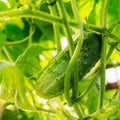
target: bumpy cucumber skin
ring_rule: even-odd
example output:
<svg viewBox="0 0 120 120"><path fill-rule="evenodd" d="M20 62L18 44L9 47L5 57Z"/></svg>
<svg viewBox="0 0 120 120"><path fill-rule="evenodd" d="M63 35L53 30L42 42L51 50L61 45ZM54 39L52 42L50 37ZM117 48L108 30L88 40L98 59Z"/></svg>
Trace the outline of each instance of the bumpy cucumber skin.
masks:
<svg viewBox="0 0 120 120"><path fill-rule="evenodd" d="M36 82L36 88L35 86L36 92L39 96L47 99L55 97L60 95L63 94L64 86L64 80L65 72L67 68L68 64L70 60L68 48L64 50L53 59L44 69L41 73L40 76ZM96 63L99 60L101 51L101 44L102 40L101 39L101 35L95 34L97 33L89 33L83 43L83 45L79 56L77 60L78 65L78 69L79 79L80 80L87 74Z"/></svg>

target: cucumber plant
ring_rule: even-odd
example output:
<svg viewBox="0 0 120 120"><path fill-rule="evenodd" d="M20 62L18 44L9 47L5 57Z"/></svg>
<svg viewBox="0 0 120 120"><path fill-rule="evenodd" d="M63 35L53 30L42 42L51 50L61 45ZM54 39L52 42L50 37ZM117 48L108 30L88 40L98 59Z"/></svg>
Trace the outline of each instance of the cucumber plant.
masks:
<svg viewBox="0 0 120 120"><path fill-rule="evenodd" d="M111 119L120 119L119 100L119 89L117 89L110 91L105 90L105 84L106 76L105 71L108 66L119 65L120 61L119 59L120 25L120 18L119 14L120 0L113 1L111 0L91 0L93 1L85 0L84 1L78 0L26 0L10 0L6 1L2 0L0 2L0 76L0 105L1 103L0 119L10 120L19 119L23 120L24 118L29 120L34 119L39 120L50 119L54 120L59 119L77 120L92 119L90 120L99 119L97 120L104 119L106 120ZM66 48L62 50L61 37L66 37L68 44ZM54 58L53 55L54 52L58 53Z"/></svg>

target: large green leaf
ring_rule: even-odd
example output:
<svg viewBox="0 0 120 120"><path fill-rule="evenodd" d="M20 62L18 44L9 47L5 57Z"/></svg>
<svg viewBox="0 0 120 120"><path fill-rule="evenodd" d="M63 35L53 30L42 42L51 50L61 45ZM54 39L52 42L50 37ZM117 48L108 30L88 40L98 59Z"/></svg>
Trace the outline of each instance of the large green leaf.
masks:
<svg viewBox="0 0 120 120"><path fill-rule="evenodd" d="M2 99L8 102L12 102L16 104L20 109L29 110L33 110L34 108L31 96L29 97L27 96L27 92L28 93L33 90L33 88L31 84L28 79L23 76L25 75L22 75L20 71L15 65L15 64L5 61L0 61L0 78L1 82L0 87L0 99Z"/></svg>
<svg viewBox="0 0 120 120"><path fill-rule="evenodd" d="M21 71L25 76L31 76L37 73L41 68L39 56L40 53L41 55L42 49L39 45L35 44L34 44L32 45L31 45L20 55L16 61L16 65Z"/></svg>
<svg viewBox="0 0 120 120"><path fill-rule="evenodd" d="M0 61L0 79L1 83L0 86L1 84L0 93L0 99L3 99L9 102L14 102L16 90L15 80L16 82L19 78L18 72L17 71L15 67L12 63L5 61Z"/></svg>

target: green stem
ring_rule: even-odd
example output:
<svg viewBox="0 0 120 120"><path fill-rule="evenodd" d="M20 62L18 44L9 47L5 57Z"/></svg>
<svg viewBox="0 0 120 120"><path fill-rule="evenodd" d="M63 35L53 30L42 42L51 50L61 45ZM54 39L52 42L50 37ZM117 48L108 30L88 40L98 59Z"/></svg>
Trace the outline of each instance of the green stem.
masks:
<svg viewBox="0 0 120 120"><path fill-rule="evenodd" d="M111 43L110 48L107 54L107 62L108 60L112 54L114 49L115 49L115 47L120 43L117 42L112 44Z"/></svg>
<svg viewBox="0 0 120 120"><path fill-rule="evenodd" d="M32 18L30 22L30 26L29 35L30 35L29 39L29 45L31 45L32 41L32 36L31 33L32 35L33 31L35 31L35 26L33 24L33 20Z"/></svg>
<svg viewBox="0 0 120 120"><path fill-rule="evenodd" d="M62 49L60 38L60 34L59 25L58 24L54 22L53 24L54 34L55 41L57 48L57 52L59 53ZM53 6L49 5L49 9L52 16L55 16L57 14L56 11L56 6Z"/></svg>
<svg viewBox="0 0 120 120"><path fill-rule="evenodd" d="M105 3L104 9L103 12L102 24L103 28L106 28L106 23L107 19L106 21L108 11L108 7L109 7L110 0L106 0Z"/></svg>
<svg viewBox="0 0 120 120"><path fill-rule="evenodd" d="M106 62L106 54L107 42L107 38L103 36L102 41L102 48L100 62L100 94L99 107L100 109L103 108L103 101L104 97L105 85L105 78L106 80L105 76Z"/></svg>
<svg viewBox="0 0 120 120"><path fill-rule="evenodd" d="M113 32L112 31L116 26L120 24L120 20L115 21L111 26L110 25L109 32Z"/></svg>
<svg viewBox="0 0 120 120"><path fill-rule="evenodd" d="M3 47L3 51L5 55L10 62L13 62L13 60L11 56L9 54L7 49L5 48L7 47Z"/></svg>
<svg viewBox="0 0 120 120"><path fill-rule="evenodd" d="M14 10L2 12L0 12L0 17L8 18L8 17L12 18L16 18L21 17L19 18L25 17L25 18L27 17L34 18L48 22L54 23L53 22L61 24L63 24L63 22L61 18L57 16L51 16L50 14L40 11L33 11L29 9L25 9L23 10ZM89 26L85 24L84 23L84 27L88 26L88 29L90 29L96 32L101 33L104 31L100 28L93 25L89 24ZM69 20L70 27L71 26L77 28L78 28L78 23L77 25L76 21L72 20ZM117 40L115 41L120 41L120 38L112 34L111 33L109 37L112 39Z"/></svg>
<svg viewBox="0 0 120 120"><path fill-rule="evenodd" d="M83 40L83 29L81 21L79 15L76 5L76 2L74 1L72 1L73 7L72 5L73 9L73 10L75 17L77 20L80 32L81 32L81 34L78 39L78 43L77 44L74 52L72 57L71 58L71 59L67 68L65 77L64 84L65 95L69 105L72 105L72 103L70 103L71 101L69 93L69 89L70 85L69 87L71 74L72 71L71 71L73 68L75 64L77 58L80 53L79 53L82 46ZM76 82L77 82L77 83L75 83L76 86L76 84L79 82L77 81L73 81Z"/></svg>
<svg viewBox="0 0 120 120"><path fill-rule="evenodd" d="M58 0L60 1L57 1L58 10L59 10L61 17L62 17L64 30L68 41L68 45L70 54L71 59L74 51L74 49L73 42L71 33L70 28L70 27L67 17L64 5L62 1L63 0ZM69 105L71 105L72 102L69 94L70 83L70 79L72 71L72 69L74 66L75 65L70 62L66 71L64 83L64 89L66 100L67 100ZM69 67L70 66L72 67Z"/></svg>
<svg viewBox="0 0 120 120"><path fill-rule="evenodd" d="M114 40L119 42L120 44L120 38L112 34L110 34L109 37Z"/></svg>
<svg viewBox="0 0 120 120"><path fill-rule="evenodd" d="M65 109L61 102L60 98L58 98L56 99L60 107L60 109L62 112L64 116L68 118L68 120L78 120L78 119L74 117L66 110Z"/></svg>
<svg viewBox="0 0 120 120"><path fill-rule="evenodd" d="M80 51L82 47L84 34L83 31L83 27L82 22L80 18L78 10L77 5L75 0L71 0L71 2L73 13L77 22L77 23L79 27L80 28L78 28L81 34L80 35L78 38L77 46L76 47L74 52L75 56L74 56L76 60L77 58L80 53ZM74 88L73 94L75 94L75 98L77 98L78 94L78 74L77 70L78 72L77 66L76 64L76 69L74 71L74 76L77 76L73 78L77 78L72 80L74 80L73 83L74 83L73 86L74 84L73 88ZM79 117L80 119L82 117L83 119L84 115L80 107L80 105L76 104L74 105L74 109Z"/></svg>
<svg viewBox="0 0 120 120"><path fill-rule="evenodd" d="M102 48L101 52L100 65L100 90L99 103L99 107L98 105L99 109L102 109L104 104L104 99L105 85L105 81L106 77L105 73L106 65L106 53L108 40L106 28L106 21L108 9L110 1L111 0L106 0L105 3L106 1L103 13L103 16L102 21L103 19L102 24L103 29L102 40Z"/></svg>
<svg viewBox="0 0 120 120"><path fill-rule="evenodd" d="M97 72L95 71L97 73L92 73L91 76L92 78L90 79L92 79L89 85L88 86L82 93L78 98L73 101L73 104L75 104L79 102L88 94L89 94L93 87L96 82L97 79L98 81L99 73L99 69Z"/></svg>
<svg viewBox="0 0 120 120"><path fill-rule="evenodd" d="M73 13L77 22L79 28L78 28L81 34L79 35L77 44L76 49L74 53L75 55L76 53L76 59L80 53L81 52L77 52L80 51L82 47L84 34L83 31L83 27L81 19L79 15L79 14L76 2L75 0L71 0L71 2ZM74 87L75 91L73 92L76 96L77 98L78 84L78 79L74 79ZM74 74L77 76L79 75L76 73L78 73L76 68ZM74 77L77 78L78 78L78 77Z"/></svg>
<svg viewBox="0 0 120 120"><path fill-rule="evenodd" d="M58 0L57 3L58 9L60 13L63 23L64 30L68 41L68 45L70 53L70 57L72 57L72 56L74 49L72 37L70 29L70 27L67 17L65 8L63 3L62 0Z"/></svg>
<svg viewBox="0 0 120 120"><path fill-rule="evenodd" d="M84 114L80 106L81 105L76 104L73 106L75 111L80 119L82 120L84 116Z"/></svg>

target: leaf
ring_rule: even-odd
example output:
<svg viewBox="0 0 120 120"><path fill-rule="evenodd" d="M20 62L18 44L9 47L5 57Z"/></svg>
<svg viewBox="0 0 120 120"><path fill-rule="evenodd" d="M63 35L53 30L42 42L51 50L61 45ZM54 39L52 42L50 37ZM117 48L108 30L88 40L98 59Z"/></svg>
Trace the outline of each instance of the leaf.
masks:
<svg viewBox="0 0 120 120"><path fill-rule="evenodd" d="M54 33L52 24L45 21L37 20L39 19L34 19L34 22L37 27L37 30L39 27L39 31L42 31L38 34L41 34L42 39L40 39L43 40L43 39L46 40L54 40Z"/></svg>
<svg viewBox="0 0 120 120"><path fill-rule="evenodd" d="M14 102L15 91L16 87L15 84L15 80L19 79L18 73L17 73L16 69L12 63L5 61L0 61L0 77L1 81L0 88L0 98L5 100L9 102Z"/></svg>
<svg viewBox="0 0 120 120"><path fill-rule="evenodd" d="M8 40L14 41L18 41L23 39L24 38L25 38L24 32L23 31L20 27L15 24L6 23L5 28L6 33Z"/></svg>
<svg viewBox="0 0 120 120"><path fill-rule="evenodd" d="M8 9L6 4L4 3L6 2L0 1L0 11L4 11Z"/></svg>
<svg viewBox="0 0 120 120"><path fill-rule="evenodd" d="M30 93L29 89L27 87L29 84L30 86L30 82L27 83L27 86L25 84L25 81L28 79L22 76L21 77L19 81L17 81L17 93L15 97L15 102L17 106L18 107L23 110L27 110L32 111L30 110L35 110L33 100L31 94L33 93Z"/></svg>
<svg viewBox="0 0 120 120"><path fill-rule="evenodd" d="M6 34L2 31L0 31L0 50L1 50L3 46L4 48L7 38Z"/></svg>
<svg viewBox="0 0 120 120"><path fill-rule="evenodd" d="M8 0L9 3L11 8L12 8L16 7L17 3L16 4L16 0Z"/></svg>
<svg viewBox="0 0 120 120"><path fill-rule="evenodd" d="M32 98L28 97L27 94L27 93L30 94L29 92L33 90L33 86L32 88L30 81L22 75L20 71L15 65L15 64L5 61L0 61L0 78L1 82L0 87L0 99L2 99L8 102L12 102L16 104L20 109L28 110L32 110L34 109L34 105L32 101ZM26 82L27 80L27 84Z"/></svg>
<svg viewBox="0 0 120 120"><path fill-rule="evenodd" d="M35 44L30 45L21 55L20 55L16 61L16 65L25 76L30 77L28 76L33 76L35 74L41 69L39 55L42 51L42 49L39 45Z"/></svg>
<svg viewBox="0 0 120 120"><path fill-rule="evenodd" d="M27 47L26 43L24 44L25 43L21 44L13 45L6 46L6 49L8 53L11 57L14 62L21 53L22 55L22 53L26 48Z"/></svg>
<svg viewBox="0 0 120 120"><path fill-rule="evenodd" d="M84 19L88 17L93 8L94 4L94 0L85 0L81 1L78 1L78 6L80 15L82 19Z"/></svg>
<svg viewBox="0 0 120 120"><path fill-rule="evenodd" d="M92 24L94 24L100 26L101 24L102 16L101 18L104 4L103 0L95 0L95 2L92 10L88 17L88 21Z"/></svg>
<svg viewBox="0 0 120 120"><path fill-rule="evenodd" d="M2 120L31 120L31 116L30 118L27 114L28 113L17 109L14 109L14 106L12 110L10 109L5 109L3 113Z"/></svg>
<svg viewBox="0 0 120 120"><path fill-rule="evenodd" d="M119 10L120 6L120 1L118 0L114 0L116 1L110 1L109 7L108 10L108 17L107 15L108 19L107 17L107 23L109 23L109 24L114 22L115 21L120 19L120 14Z"/></svg>

